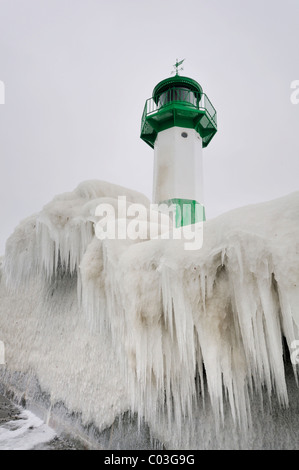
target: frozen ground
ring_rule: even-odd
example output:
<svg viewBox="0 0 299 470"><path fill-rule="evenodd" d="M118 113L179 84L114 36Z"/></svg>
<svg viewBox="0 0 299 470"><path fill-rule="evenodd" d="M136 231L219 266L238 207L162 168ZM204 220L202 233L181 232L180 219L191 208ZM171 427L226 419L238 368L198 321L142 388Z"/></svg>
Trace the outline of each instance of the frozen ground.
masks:
<svg viewBox="0 0 299 470"><path fill-rule="evenodd" d="M39 418L29 411L15 405L4 396L0 395L0 450L77 450L81 448L78 444L67 439L58 437L54 430L49 427Z"/></svg>

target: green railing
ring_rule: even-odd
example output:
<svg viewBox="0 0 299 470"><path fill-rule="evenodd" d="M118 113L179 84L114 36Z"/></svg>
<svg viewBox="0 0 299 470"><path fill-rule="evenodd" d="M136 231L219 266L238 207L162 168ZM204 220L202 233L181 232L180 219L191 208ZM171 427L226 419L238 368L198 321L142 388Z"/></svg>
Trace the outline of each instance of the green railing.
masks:
<svg viewBox="0 0 299 470"><path fill-rule="evenodd" d="M146 117L163 109L169 106L176 105L189 106L205 113L213 126L217 129L217 113L214 107L205 93L200 94L197 92L191 91L185 88L179 87L173 87L162 93L156 98L156 101L152 98L147 99L145 105L143 114L141 127L143 128Z"/></svg>

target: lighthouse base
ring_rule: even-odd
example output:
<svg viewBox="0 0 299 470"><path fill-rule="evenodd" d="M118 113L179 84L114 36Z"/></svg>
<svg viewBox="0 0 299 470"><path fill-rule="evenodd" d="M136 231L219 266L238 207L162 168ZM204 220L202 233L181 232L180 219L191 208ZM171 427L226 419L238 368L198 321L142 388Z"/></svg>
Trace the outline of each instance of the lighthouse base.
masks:
<svg viewBox="0 0 299 470"><path fill-rule="evenodd" d="M204 206L195 200L177 198L173 198L162 202L161 204L165 204L169 207L173 206L174 216L175 227L180 227L202 222L206 220L205 215L205 210Z"/></svg>

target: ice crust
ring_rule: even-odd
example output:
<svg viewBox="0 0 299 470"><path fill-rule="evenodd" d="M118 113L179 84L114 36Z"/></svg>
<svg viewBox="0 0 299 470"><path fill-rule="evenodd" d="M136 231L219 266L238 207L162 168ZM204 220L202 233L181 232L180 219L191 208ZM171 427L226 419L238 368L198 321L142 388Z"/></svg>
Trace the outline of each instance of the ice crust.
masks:
<svg viewBox="0 0 299 470"><path fill-rule="evenodd" d="M46 364L41 365L43 350L27 363L41 376L45 387L52 390L53 398L67 400L68 393L70 406L81 411L88 421L98 413L98 424L104 425L113 420L114 413L130 409L151 424L153 429L171 430L179 443L183 427L194 428L194 417L204 413L205 405L211 408L217 430L225 425L228 408L234 426L245 432L251 426L251 396L259 397L262 406L267 394L270 403L275 395L280 407L288 407L288 400L284 364L286 357L283 338L291 355L293 341L298 340L299 314L299 192L272 201L237 209L204 223L203 248L195 251L185 251L183 240L144 239L130 240L100 240L95 237L95 210L100 202L109 202L117 209L117 196L126 196L128 203L139 203L149 207L149 200L139 193L104 182L90 181L80 184L74 191L56 197L38 213L21 222L7 242L3 269L2 286L17 297L27 290L32 310L37 303L42 313L39 328L51 328L51 315L70 318L72 308L86 346L90 339L90 364L81 363L80 378L86 391L85 402L83 397L56 383L64 374L69 374L77 385L78 375L70 357L61 361L55 376L55 368L46 375ZM100 415L92 401L102 394L91 377L98 363L104 389L111 396L103 401ZM64 322L64 331L53 346L63 354L68 325ZM35 348L39 345L39 332L35 330ZM66 292L70 285L70 278L77 288ZM18 361L14 359L9 367L18 367ZM55 310L50 294L55 292ZM87 391L91 383L97 388ZM71 298L67 308L65 297ZM22 359L22 368L26 366L26 359ZM111 410L111 402L118 405ZM108 389L114 379L113 389ZM6 354L13 357L13 351Z"/></svg>

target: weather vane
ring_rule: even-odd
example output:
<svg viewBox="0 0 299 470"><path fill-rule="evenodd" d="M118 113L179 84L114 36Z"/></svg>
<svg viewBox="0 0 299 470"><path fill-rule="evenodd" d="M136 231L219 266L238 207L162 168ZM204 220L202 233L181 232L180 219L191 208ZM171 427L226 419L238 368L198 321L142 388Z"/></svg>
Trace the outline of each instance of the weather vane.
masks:
<svg viewBox="0 0 299 470"><path fill-rule="evenodd" d="M183 70L183 67L179 68L182 63L183 63L185 59L183 59L180 61L179 62L177 58L176 61L176 62L173 66L175 69L175 74L178 75L178 72ZM172 71L172 75L174 72L174 71Z"/></svg>

